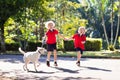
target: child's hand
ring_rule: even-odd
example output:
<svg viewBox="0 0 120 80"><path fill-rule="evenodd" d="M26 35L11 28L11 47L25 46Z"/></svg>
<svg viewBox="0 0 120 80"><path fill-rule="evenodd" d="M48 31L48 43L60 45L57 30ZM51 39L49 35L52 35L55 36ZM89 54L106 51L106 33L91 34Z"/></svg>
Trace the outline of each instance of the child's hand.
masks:
<svg viewBox="0 0 120 80"><path fill-rule="evenodd" d="M80 42L83 44L86 42L84 41Z"/></svg>
<svg viewBox="0 0 120 80"><path fill-rule="evenodd" d="M69 39L68 38L64 38L65 41L69 41Z"/></svg>
<svg viewBox="0 0 120 80"><path fill-rule="evenodd" d="M67 41L67 38L64 38L65 41Z"/></svg>

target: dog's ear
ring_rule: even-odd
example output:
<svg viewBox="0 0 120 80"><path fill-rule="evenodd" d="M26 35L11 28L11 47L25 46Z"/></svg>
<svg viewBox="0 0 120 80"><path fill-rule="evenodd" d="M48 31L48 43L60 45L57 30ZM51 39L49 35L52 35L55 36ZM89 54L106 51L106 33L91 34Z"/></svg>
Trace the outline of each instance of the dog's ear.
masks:
<svg viewBox="0 0 120 80"><path fill-rule="evenodd" d="M37 47L37 49L39 49L43 50L45 49L41 47Z"/></svg>
<svg viewBox="0 0 120 80"><path fill-rule="evenodd" d="M37 47L37 49L40 49L42 47Z"/></svg>

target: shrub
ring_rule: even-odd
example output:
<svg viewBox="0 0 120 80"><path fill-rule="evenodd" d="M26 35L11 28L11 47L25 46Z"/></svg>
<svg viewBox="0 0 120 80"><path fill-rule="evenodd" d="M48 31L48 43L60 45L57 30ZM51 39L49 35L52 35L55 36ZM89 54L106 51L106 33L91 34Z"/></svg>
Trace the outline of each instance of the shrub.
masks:
<svg viewBox="0 0 120 80"><path fill-rule="evenodd" d="M102 48L102 39L98 38L100 39L96 38L87 38L85 45L85 50L90 51L100 51Z"/></svg>
<svg viewBox="0 0 120 80"><path fill-rule="evenodd" d="M109 45L108 48L108 50L112 51L116 50L115 49L113 45Z"/></svg>
<svg viewBox="0 0 120 80"><path fill-rule="evenodd" d="M102 39L91 38L87 38L85 45L85 50L88 51L100 51L102 48ZM73 41L64 41L64 49L67 51L74 51L75 50L74 47Z"/></svg>
<svg viewBox="0 0 120 80"><path fill-rule="evenodd" d="M17 42L13 42L15 43L6 43L5 47L6 45L6 50L9 51L18 51L19 45L19 43Z"/></svg>
<svg viewBox="0 0 120 80"><path fill-rule="evenodd" d="M67 51L75 51L74 46L74 45L73 41L64 41L64 50Z"/></svg>
<svg viewBox="0 0 120 80"><path fill-rule="evenodd" d="M11 43L15 43L15 41L11 39L5 39L5 43L9 43L7 44Z"/></svg>
<svg viewBox="0 0 120 80"><path fill-rule="evenodd" d="M6 43L6 50L9 51L18 51L19 46L20 48L20 43L19 42L15 42L13 43ZM27 44L27 50L25 51L34 51L38 48L36 47L41 47L42 43L40 42L27 42L28 46ZM46 47L46 45L43 46Z"/></svg>
<svg viewBox="0 0 120 80"><path fill-rule="evenodd" d="M38 48L36 47L41 47L42 43L40 42L28 42L27 50L30 51L34 51Z"/></svg>

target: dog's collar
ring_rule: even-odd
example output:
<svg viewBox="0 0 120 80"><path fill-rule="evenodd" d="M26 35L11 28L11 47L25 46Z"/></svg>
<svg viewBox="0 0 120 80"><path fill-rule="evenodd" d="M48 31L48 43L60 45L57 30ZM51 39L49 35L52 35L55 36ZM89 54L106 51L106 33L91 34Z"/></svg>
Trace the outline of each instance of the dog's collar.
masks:
<svg viewBox="0 0 120 80"><path fill-rule="evenodd" d="M38 53L41 54L41 53L38 49Z"/></svg>

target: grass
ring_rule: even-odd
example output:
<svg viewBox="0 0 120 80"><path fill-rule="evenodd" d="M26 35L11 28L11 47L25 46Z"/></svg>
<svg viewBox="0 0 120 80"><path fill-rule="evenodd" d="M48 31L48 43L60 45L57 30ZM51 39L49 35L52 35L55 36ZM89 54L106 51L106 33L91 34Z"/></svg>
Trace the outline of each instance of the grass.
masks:
<svg viewBox="0 0 120 80"><path fill-rule="evenodd" d="M84 57L97 58L117 58L118 59L119 58L120 60L120 51L116 50L118 51L84 51L83 55L81 56ZM72 57L76 57L77 55L78 54L74 51L66 52L58 51L58 56L62 56L66 57L67 56ZM8 51L5 53L2 54L9 54L16 55L20 55L21 53L17 51ZM45 55L46 55L46 54L45 53Z"/></svg>
<svg viewBox="0 0 120 80"><path fill-rule="evenodd" d="M109 51L84 51L83 55L82 56L82 57L86 57L97 58L119 58L120 60L120 52L118 51L113 51L115 52ZM58 55L61 56L65 56L76 57L77 53L75 52L68 52L62 53L64 52L58 52Z"/></svg>

